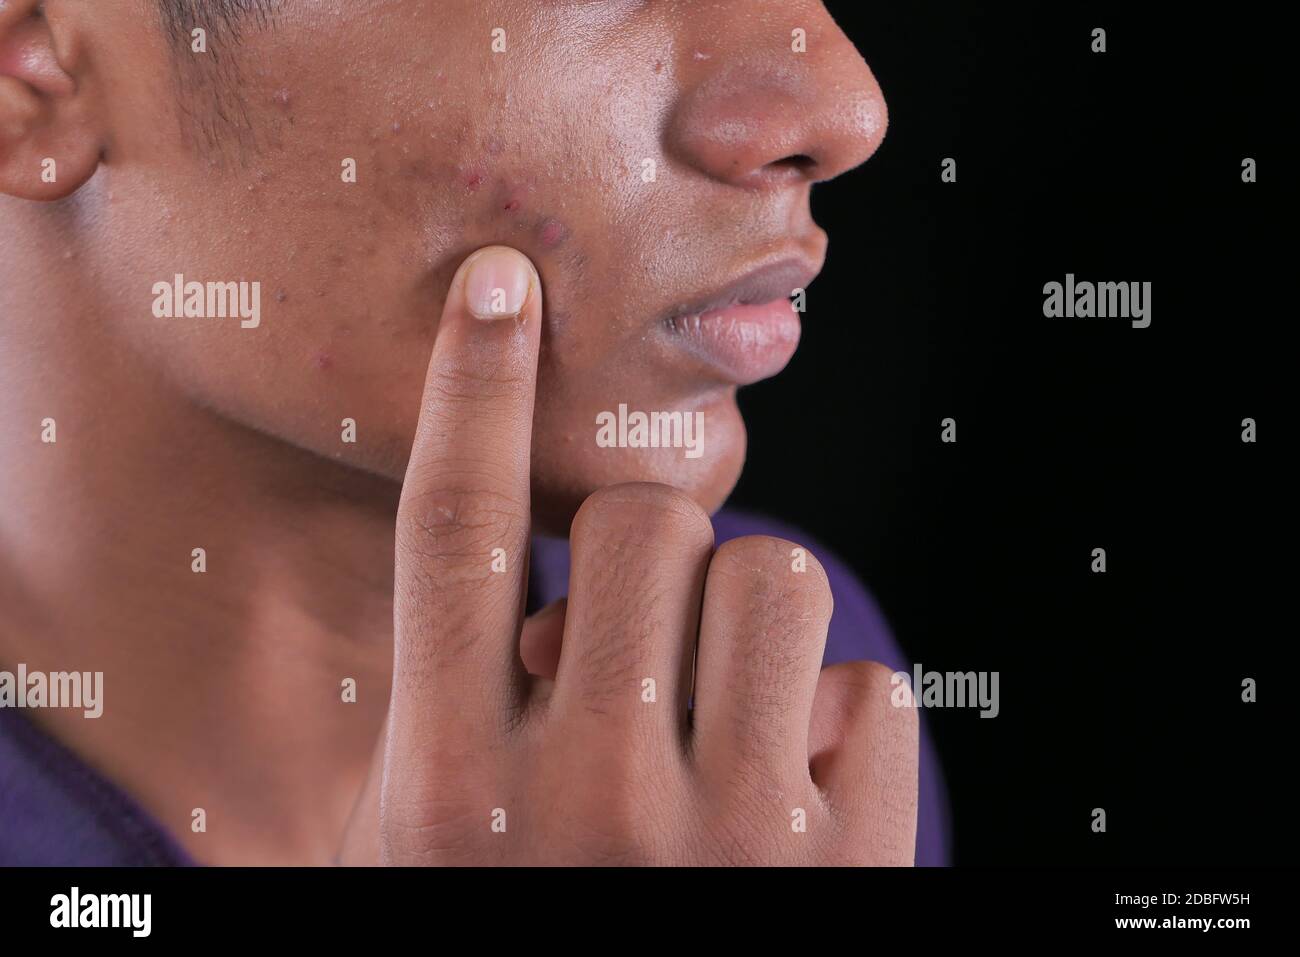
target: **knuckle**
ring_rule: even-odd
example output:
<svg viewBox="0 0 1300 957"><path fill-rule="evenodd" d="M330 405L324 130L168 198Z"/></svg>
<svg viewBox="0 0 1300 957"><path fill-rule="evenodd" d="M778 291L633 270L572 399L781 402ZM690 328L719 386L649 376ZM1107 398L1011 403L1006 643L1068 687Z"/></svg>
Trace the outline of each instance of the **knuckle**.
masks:
<svg viewBox="0 0 1300 957"><path fill-rule="evenodd" d="M599 788L569 789L572 796L562 822L570 842L598 859L622 861L626 863L645 863L650 856L653 837L644 823L653 815L648 813L653 804L648 795L641 770L625 759L602 765Z"/></svg>
<svg viewBox="0 0 1300 957"><path fill-rule="evenodd" d="M856 661L838 664L824 670L819 677L817 695L824 720L834 725L837 741L852 742L851 747L866 749L879 756L873 767L887 774L916 761L919 753L920 727L919 710L911 704L911 695L899 696L902 680L896 672L880 662Z"/></svg>
<svg viewBox="0 0 1300 957"><path fill-rule="evenodd" d="M586 499L575 516L570 535L575 540L611 540L623 545L653 548L712 547L713 531L708 514L688 495L669 486L656 483L626 483L600 488Z"/></svg>
<svg viewBox="0 0 1300 957"><path fill-rule="evenodd" d="M687 782L672 769L655 762L639 750L622 746L614 737L605 737L604 743L613 746L591 750L588 743L564 729L557 739L557 746L543 771L542 791L565 796L553 819L557 836L576 852L579 861L602 864L651 864L672 859L671 844L679 838L679 827L664 827L665 821L680 817L687 810L679 800Z"/></svg>
<svg viewBox="0 0 1300 957"><path fill-rule="evenodd" d="M469 406L477 417L484 400L512 397L532 390L531 378L514 363L508 354L490 361L479 363L461 363L445 365L430 374L426 383L425 404L433 409L444 406L453 409Z"/></svg>
<svg viewBox="0 0 1300 957"><path fill-rule="evenodd" d="M397 543L399 551L436 567L429 571L478 569L476 576L490 574L489 559L494 548L508 545L522 530L528 510L511 496L482 488L471 489L454 485L402 496L401 518L397 526Z"/></svg>
<svg viewBox="0 0 1300 957"><path fill-rule="evenodd" d="M423 797L415 800L386 798L380 804L380 845L384 861L397 864L429 864L446 863L471 855L476 843L471 837L474 833L471 809L466 801L440 801Z"/></svg>
<svg viewBox="0 0 1300 957"><path fill-rule="evenodd" d="M824 673L826 680L839 685L844 692L849 720L888 722L893 728L893 732L904 739L917 737L919 729L919 710L914 707L895 706L894 699L901 679L896 678L897 672L885 664L874 661L855 661L838 665Z"/></svg>
<svg viewBox="0 0 1300 957"><path fill-rule="evenodd" d="M856 699L872 701L887 699L892 690L895 671L879 661L858 660L839 664L823 671L823 680L848 692Z"/></svg>
<svg viewBox="0 0 1300 957"><path fill-rule="evenodd" d="M726 589L729 597L744 603L751 613L767 618L775 627L792 626L808 622L822 627L829 623L833 610L833 599L827 576L819 562L805 549L789 541L767 536L746 536L724 542L715 553L709 568L710 586ZM796 561L802 554L803 562Z"/></svg>

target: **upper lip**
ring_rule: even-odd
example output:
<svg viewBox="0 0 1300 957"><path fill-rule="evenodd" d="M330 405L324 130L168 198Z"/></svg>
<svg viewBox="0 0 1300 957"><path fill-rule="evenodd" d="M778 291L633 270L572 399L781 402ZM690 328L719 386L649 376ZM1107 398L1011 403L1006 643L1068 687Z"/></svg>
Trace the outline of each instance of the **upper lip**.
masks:
<svg viewBox="0 0 1300 957"><path fill-rule="evenodd" d="M727 286L700 298L674 306L667 317L667 321L694 316L732 306L764 304L791 297L796 289L806 288L820 272L821 263L802 257L781 259L756 268Z"/></svg>

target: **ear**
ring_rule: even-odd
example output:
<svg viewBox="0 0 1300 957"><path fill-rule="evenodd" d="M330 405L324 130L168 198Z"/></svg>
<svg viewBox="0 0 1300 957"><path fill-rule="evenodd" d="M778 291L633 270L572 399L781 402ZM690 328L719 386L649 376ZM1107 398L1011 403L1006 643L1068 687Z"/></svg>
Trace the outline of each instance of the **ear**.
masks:
<svg viewBox="0 0 1300 957"><path fill-rule="evenodd" d="M103 144L88 99L74 75L64 65L71 56L74 17L61 9L57 21L47 12L44 0L0 0L0 193L31 200L52 201L71 195L93 175L99 164ZM61 5L60 0L50 0L49 6Z"/></svg>

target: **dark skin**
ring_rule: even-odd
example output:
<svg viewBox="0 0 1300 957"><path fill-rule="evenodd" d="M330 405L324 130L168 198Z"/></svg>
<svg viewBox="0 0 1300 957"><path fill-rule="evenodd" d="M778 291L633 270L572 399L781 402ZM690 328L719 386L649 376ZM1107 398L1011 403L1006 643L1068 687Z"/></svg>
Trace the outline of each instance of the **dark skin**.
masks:
<svg viewBox="0 0 1300 957"><path fill-rule="evenodd" d="M285 2L272 29L247 31L237 51L239 123L208 145L183 114L212 106L201 93L177 94L177 61L142 0L0 1L0 317L0 498L10 504L0 520L0 662L105 672L105 716L93 722L48 710L34 719L127 789L203 862L910 861L915 821L916 715L888 705L888 670L864 663L818 671L831 600L820 567L791 572L791 543L749 538L714 551L707 515L723 503L744 463L744 428L734 401L736 387L779 369L794 341L743 312L726 319L722 352L678 339L671 321L688 304L747 302L731 284L767 267L771 286L802 284L820 268L827 240L808 215L811 184L856 167L884 136L885 106L870 71L818 3L753 4L492 2L354 1L346 19L313 2ZM150 287L179 271L196 280L260 280L262 324L153 318ZM704 412L706 450L597 448L592 422L621 401L638 408ZM531 260L519 315L471 318L462 287L469 254L492 243L514 246ZM519 618L528 530L571 531L574 564L569 605L525 623ZM699 643L695 720L686 721L687 663ZM357 703L339 704L341 678L357 680ZM58 443L39 443L44 418L58 421ZM191 572L192 548L207 549L209 571ZM207 810L208 832L190 831L192 808ZM791 831L792 808L807 811L807 833ZM342 419L357 421L357 442L340 441ZM793 28L806 31L807 53L791 53ZM656 678L657 704L642 702L644 678ZM505 834L490 829L495 808L509 816ZM495 26L506 29L505 52L491 52ZM357 161L355 184L339 175L345 158ZM57 159L56 181L41 178L43 159Z"/></svg>

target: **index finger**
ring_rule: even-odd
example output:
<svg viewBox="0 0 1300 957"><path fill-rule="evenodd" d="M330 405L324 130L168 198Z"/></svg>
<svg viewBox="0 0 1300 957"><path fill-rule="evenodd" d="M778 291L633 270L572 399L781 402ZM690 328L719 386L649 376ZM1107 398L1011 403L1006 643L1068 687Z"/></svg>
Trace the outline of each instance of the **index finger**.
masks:
<svg viewBox="0 0 1300 957"><path fill-rule="evenodd" d="M452 279L429 365L420 418L399 504L396 535L395 652L389 742L391 759L401 762L432 754L435 735L464 743L470 736L508 728L522 706L526 680L517 645L524 607L529 541L529 460L542 309L540 280L529 259L511 248L496 245L471 254Z"/></svg>

